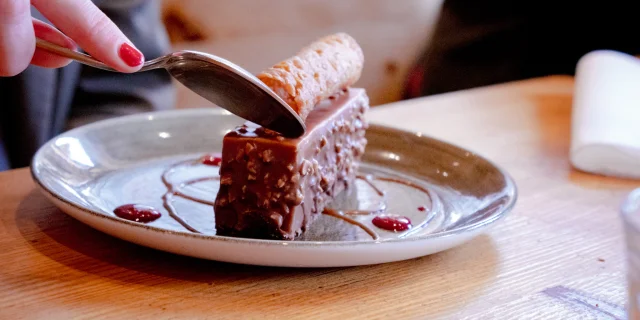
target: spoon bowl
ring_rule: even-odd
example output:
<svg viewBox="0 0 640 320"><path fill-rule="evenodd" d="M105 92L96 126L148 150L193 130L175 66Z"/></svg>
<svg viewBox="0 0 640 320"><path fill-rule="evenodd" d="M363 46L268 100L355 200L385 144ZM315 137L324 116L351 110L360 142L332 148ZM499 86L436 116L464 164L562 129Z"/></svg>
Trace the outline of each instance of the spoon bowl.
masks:
<svg viewBox="0 0 640 320"><path fill-rule="evenodd" d="M218 106L242 118L268 129L278 132L287 137L298 137L304 134L306 130L304 122L290 106L267 86L255 76L239 66L227 60L217 56L201 52L184 50L172 53L146 62L138 72L142 72L155 69L164 68L174 78L192 91ZM116 72L118 71L96 60L88 55L61 47L41 39L36 39L36 46L51 52L77 61L86 65L109 71Z"/></svg>

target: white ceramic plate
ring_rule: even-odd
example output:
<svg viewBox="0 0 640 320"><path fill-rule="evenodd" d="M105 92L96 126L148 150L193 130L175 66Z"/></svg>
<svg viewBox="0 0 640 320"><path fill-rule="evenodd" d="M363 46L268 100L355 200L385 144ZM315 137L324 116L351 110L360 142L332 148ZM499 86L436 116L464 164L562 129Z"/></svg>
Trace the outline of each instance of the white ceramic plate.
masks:
<svg viewBox="0 0 640 320"><path fill-rule="evenodd" d="M324 267L375 264L414 258L445 250L461 244L485 231L508 213L516 201L516 188L511 178L502 170L487 160L461 148L433 139L408 132L372 125L367 132L368 144L360 169L362 173L408 181L414 186L386 181L375 181L375 185L386 192L387 212L403 215L411 220L413 228L400 232L385 231L372 224L373 215L353 216L364 226L377 234L379 238L375 240L360 227L324 214L302 238L292 241L267 240L216 236L213 207L178 197L174 204L179 216L197 232L190 231L164 210L162 197L168 191L161 179L162 174L169 166L186 159L196 159L210 153L220 152L223 135L244 121L223 110L207 109L191 109L133 115L99 122L69 131L53 139L38 151L32 162L32 176L43 191L61 210L96 229L133 243L183 255L242 264L297 267ZM142 204L157 208L163 216L147 224L118 218L113 212L116 207L130 203ZM379 196L369 184L359 179L356 191L344 199L342 206L363 209L380 204ZM218 175L216 166L198 165L178 170L169 178L178 182L197 177ZM211 200L215 199L218 181L212 180L184 187L184 192L194 197Z"/></svg>

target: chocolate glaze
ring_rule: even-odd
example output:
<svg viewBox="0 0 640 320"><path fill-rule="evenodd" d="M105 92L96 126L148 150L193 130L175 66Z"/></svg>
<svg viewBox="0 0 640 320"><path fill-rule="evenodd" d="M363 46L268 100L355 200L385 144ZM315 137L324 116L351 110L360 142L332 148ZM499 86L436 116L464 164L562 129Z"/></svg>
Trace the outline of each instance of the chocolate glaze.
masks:
<svg viewBox="0 0 640 320"><path fill-rule="evenodd" d="M225 135L223 142L220 188L216 198L215 210L216 230L221 235L242 237L291 240L309 228L335 196L350 188L354 182L359 162L366 146L365 134L367 126L365 114L369 107L367 95L363 89L352 89L333 100L326 100L317 105L306 120L307 131L301 138L287 139L277 133L249 123L239 127Z"/></svg>

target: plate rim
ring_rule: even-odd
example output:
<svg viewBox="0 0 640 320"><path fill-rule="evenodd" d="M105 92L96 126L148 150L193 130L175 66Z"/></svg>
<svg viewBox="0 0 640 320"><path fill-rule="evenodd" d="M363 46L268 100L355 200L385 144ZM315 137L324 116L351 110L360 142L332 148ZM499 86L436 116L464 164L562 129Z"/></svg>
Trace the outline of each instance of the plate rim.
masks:
<svg viewBox="0 0 640 320"><path fill-rule="evenodd" d="M378 245L385 243L401 243L446 238L462 233L472 232L484 228L489 228L507 216L513 209L519 197L519 191L514 179L506 170L491 160L475 152L448 141L441 140L429 135L391 126L370 122L369 127L387 130L398 134L411 135L424 139L432 140L470 153L491 165L504 177L507 185L511 186L512 194L507 203L503 204L501 210L491 215L490 219L484 219L462 227L441 232L406 238L394 238L378 240L332 241L305 241L260 239L225 236L170 230L131 221L112 216L83 207L67 199L51 190L42 182L35 169L36 163L41 156L41 152L59 138L76 134L76 133L109 126L117 123L138 121L144 118L148 121L153 121L159 118L171 118L175 115L182 116L190 116L202 114L213 115L221 115L238 117L223 109L203 108L194 108L190 109L177 109L145 112L101 120L72 129L57 135L50 139L38 148L31 161L29 169L32 179L40 189L56 199L77 210L87 213L115 224L121 223L134 228L143 228L149 231L204 240L221 241L235 243L274 246L286 245L290 247L344 247Z"/></svg>

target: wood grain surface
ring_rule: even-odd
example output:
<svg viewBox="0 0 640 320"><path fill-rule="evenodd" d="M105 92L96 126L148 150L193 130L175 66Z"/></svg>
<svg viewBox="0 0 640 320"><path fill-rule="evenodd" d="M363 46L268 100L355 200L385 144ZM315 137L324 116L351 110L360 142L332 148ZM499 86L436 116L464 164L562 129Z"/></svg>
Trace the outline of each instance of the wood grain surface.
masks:
<svg viewBox="0 0 640 320"><path fill-rule="evenodd" d="M420 132L463 146L491 159L510 172L519 187L519 199L512 213L491 231L459 247L423 258L388 264L350 268L308 269L269 268L229 264L183 257L137 246L98 232L72 219L57 209L35 189L28 170L24 169L0 173L0 319L70 319L74 318L153 319L352 319L621 319L625 317L626 292L623 237L617 208L624 195L640 183L633 181L597 176L572 170L568 160L573 79L564 77L548 77L447 94L397 103L373 109L370 117L373 121Z"/></svg>

